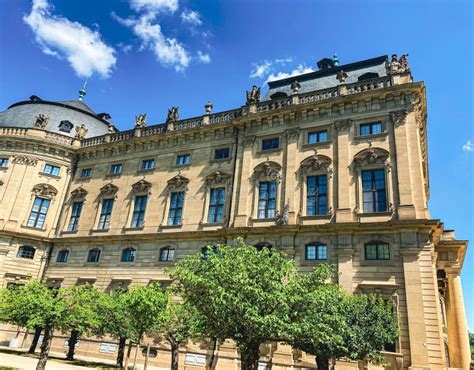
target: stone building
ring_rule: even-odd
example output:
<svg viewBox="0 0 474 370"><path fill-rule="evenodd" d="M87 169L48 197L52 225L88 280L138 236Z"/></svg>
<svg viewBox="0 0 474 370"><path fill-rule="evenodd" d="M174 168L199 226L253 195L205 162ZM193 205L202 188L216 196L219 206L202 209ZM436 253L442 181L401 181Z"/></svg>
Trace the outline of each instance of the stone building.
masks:
<svg viewBox="0 0 474 370"><path fill-rule="evenodd" d="M460 275L468 242L455 239L453 231L445 230L441 221L430 218L428 207L429 187L426 127L427 108L424 82L413 82L406 56L383 56L339 66L337 58L319 60L317 71L271 82L265 97L255 85L248 93L245 106L214 114L211 103L206 104L203 116L180 120L177 107L170 108L165 123L148 125L146 114L137 115L134 129L116 131L107 113L96 114L83 102L84 88L78 101L50 102L33 95L30 100L14 104L0 114L0 273L2 285L23 283L30 277L39 278L52 287L88 283L105 290L159 280L164 286L170 282L163 270L186 255L199 253L208 243L230 243L240 235L256 246L265 244L289 254L304 272L324 261L338 265L340 285L351 294L374 292L392 301L400 322L400 341L387 346L385 354L390 369L427 369L468 368L470 359ZM276 343L262 347L261 369L271 362L274 369L314 369L314 358ZM76 353L98 358L116 358L117 344L115 338L82 338ZM206 343L183 346L180 366L187 369L202 368L210 351ZM239 359L231 342L218 346L217 369L237 369ZM153 343L151 364L167 367L170 355L167 345ZM63 352L67 334L57 333L53 350ZM17 335L16 328L3 328L0 339L6 342ZM352 368L358 365L340 361L337 368ZM21 343L27 346L31 334Z"/></svg>

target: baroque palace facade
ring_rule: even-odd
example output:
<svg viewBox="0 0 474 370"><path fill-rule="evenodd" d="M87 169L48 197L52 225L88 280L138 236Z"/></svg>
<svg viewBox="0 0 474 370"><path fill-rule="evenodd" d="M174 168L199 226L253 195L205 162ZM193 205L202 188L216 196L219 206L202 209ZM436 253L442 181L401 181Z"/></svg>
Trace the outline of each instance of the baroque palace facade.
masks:
<svg viewBox="0 0 474 370"><path fill-rule="evenodd" d="M468 242L455 239L453 231L444 230L442 221L430 218L426 118L426 98L424 82L414 82L406 58L394 54L339 66L337 58L319 60L317 71L269 83L268 93L263 97L254 85L243 107L215 114L211 103L206 104L203 116L180 120L177 107L170 108L165 124L147 125L145 113L136 117L135 128L122 132L114 128L107 113L96 114L83 101L85 90L81 89L79 101L48 102L36 96L14 104L0 114L0 284L23 284L29 277L41 279L50 287L89 283L104 290L159 281L165 286L170 283L163 269L187 255L199 253L204 245L231 242L240 236L256 246L264 244L287 253L304 272L323 262L336 264L340 274L338 283L350 294L373 292L393 301L401 332L399 342L386 346L386 360L390 369L424 369L469 368L470 356L460 274ZM278 343L262 347L261 369L271 363L274 369L315 369L314 358ZM118 343L114 338L80 338L77 354L114 360ZM192 343L182 348L181 369L202 369L211 352L207 343ZM238 369L238 356L231 342L218 345L217 369ZM167 367L171 356L165 344L152 343L150 364ZM3 345L13 338L22 338L18 345L27 346L32 336L5 326L0 334ZM56 333L52 351L64 352L67 333ZM340 361L337 368L357 368L358 364ZM140 350L137 361L145 359Z"/></svg>

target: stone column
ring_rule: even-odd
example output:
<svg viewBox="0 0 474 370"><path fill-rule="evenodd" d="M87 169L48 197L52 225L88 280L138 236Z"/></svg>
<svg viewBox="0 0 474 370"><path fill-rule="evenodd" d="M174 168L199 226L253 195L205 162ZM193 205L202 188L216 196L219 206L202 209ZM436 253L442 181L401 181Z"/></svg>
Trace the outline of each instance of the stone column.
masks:
<svg viewBox="0 0 474 370"><path fill-rule="evenodd" d="M448 282L449 308L447 311L448 345L449 349L450 364L452 368L469 369L471 360L468 333L464 303L461 285L460 268L445 268Z"/></svg>
<svg viewBox="0 0 474 370"><path fill-rule="evenodd" d="M410 348L411 364L409 369L430 369L427 346L427 340L423 299L420 268L418 258L420 250L417 248L401 248L401 253L403 261L403 268L405 285L406 303Z"/></svg>
<svg viewBox="0 0 474 370"><path fill-rule="evenodd" d="M239 179L239 188L234 190L236 193L237 205L236 203L237 211L234 223L234 227L247 227L249 215L253 215L252 210L249 209L250 195L253 193L251 188L250 181L251 173L252 155L253 145L255 141L255 137L248 137L243 139L242 145L241 147L243 151L242 158L242 162L240 163L241 169Z"/></svg>
<svg viewBox="0 0 474 370"><path fill-rule="evenodd" d="M338 149L337 158L337 168L335 168L337 177L337 198L338 204L336 205L336 222L348 222L352 221L351 197L350 196L352 190L349 179L350 178L349 171L350 162L349 158L350 156L349 149L350 151L349 135L352 121L348 120L344 120L335 122L335 126L337 133L337 145Z"/></svg>
<svg viewBox="0 0 474 370"><path fill-rule="evenodd" d="M284 180L285 182L285 191L283 192L285 197L282 201L283 205L289 202L289 224L296 224L296 215L299 210L299 203L296 202L297 196L296 187L297 189L297 145L299 134L299 129L286 129L285 134L287 142L286 155L286 175Z"/></svg>

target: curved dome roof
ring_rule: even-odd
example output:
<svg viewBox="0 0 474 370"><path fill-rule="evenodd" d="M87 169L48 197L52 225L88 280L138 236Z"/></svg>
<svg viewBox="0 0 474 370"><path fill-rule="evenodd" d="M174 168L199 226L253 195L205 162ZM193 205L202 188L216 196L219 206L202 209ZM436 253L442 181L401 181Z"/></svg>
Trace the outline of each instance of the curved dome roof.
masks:
<svg viewBox="0 0 474 370"><path fill-rule="evenodd" d="M103 135L108 133L108 123L105 119L105 114L98 115L81 100L55 102L43 100L33 95L29 101L23 101L13 104L1 113L0 111L0 126L30 128L38 127L37 124L38 117L43 116L47 118L47 122L43 128L46 131L52 132L71 137L75 137L76 133L76 128L84 125L87 130L86 138Z"/></svg>

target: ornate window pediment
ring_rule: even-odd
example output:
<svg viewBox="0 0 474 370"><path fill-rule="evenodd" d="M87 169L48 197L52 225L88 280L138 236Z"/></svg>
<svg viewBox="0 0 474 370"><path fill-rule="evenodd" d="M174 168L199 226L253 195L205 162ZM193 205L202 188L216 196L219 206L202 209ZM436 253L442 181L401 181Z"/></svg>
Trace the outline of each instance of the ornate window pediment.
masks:
<svg viewBox="0 0 474 370"><path fill-rule="evenodd" d="M354 158L354 164L356 168L360 168L366 166L375 165L377 164L387 166L389 165L389 152L383 149L379 148L370 147L363 150L356 154Z"/></svg>
<svg viewBox="0 0 474 370"><path fill-rule="evenodd" d="M332 162L330 158L326 156L318 154L316 154L310 157L309 157L302 161L300 166L301 176L312 172L323 171L332 173L332 170L330 166Z"/></svg>
<svg viewBox="0 0 474 370"><path fill-rule="evenodd" d="M152 184L144 179L142 179L132 185L132 188L133 192L139 193L142 192L146 192L150 190Z"/></svg>
<svg viewBox="0 0 474 370"><path fill-rule="evenodd" d="M206 185L210 186L215 185L226 185L230 182L231 175L219 170L216 171L208 175L205 179Z"/></svg>
<svg viewBox="0 0 474 370"><path fill-rule="evenodd" d="M58 192L58 190L54 187L48 184L42 183L44 184L38 184L34 186L32 190L36 197L37 196L41 196L51 198L55 196Z"/></svg>
<svg viewBox="0 0 474 370"><path fill-rule="evenodd" d="M118 187L111 183L108 183L100 189L101 194L104 195L113 195L118 191Z"/></svg>
<svg viewBox="0 0 474 370"><path fill-rule="evenodd" d="M190 180L183 176L179 174L167 181L168 185L168 187L172 190L179 190L185 188L187 188L186 187Z"/></svg>
<svg viewBox="0 0 474 370"><path fill-rule="evenodd" d="M281 165L275 162L266 160L268 161L262 163L258 165L254 168L254 174L252 178L255 180L269 179L274 180L281 180Z"/></svg>
<svg viewBox="0 0 474 370"><path fill-rule="evenodd" d="M71 196L74 198L82 198L86 196L88 192L87 192L82 186L77 188L71 192Z"/></svg>

